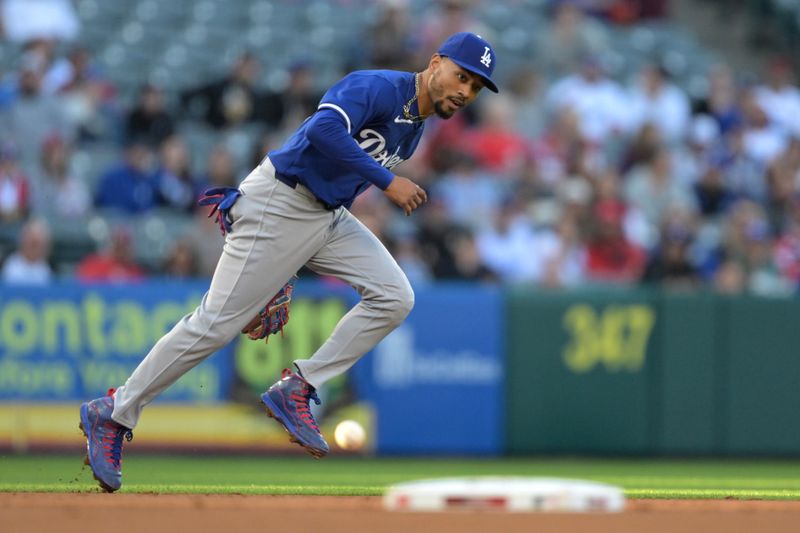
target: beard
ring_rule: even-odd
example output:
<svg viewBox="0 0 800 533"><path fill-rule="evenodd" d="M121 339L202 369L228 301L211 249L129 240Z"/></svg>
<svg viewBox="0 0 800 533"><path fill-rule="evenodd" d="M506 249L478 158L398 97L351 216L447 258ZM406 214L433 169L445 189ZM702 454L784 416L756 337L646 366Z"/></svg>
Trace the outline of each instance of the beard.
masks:
<svg viewBox="0 0 800 533"><path fill-rule="evenodd" d="M440 101L434 102L434 112L438 117L446 120L452 117L455 111L449 112L445 111Z"/></svg>

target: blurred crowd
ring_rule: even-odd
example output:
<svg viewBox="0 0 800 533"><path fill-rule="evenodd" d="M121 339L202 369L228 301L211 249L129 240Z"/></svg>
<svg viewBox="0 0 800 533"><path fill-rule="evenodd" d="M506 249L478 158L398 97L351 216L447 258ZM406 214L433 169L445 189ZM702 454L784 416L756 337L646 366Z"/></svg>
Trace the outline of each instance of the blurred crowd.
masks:
<svg viewBox="0 0 800 533"><path fill-rule="evenodd" d="M771 61L763 77L743 76L721 62L707 71L707 94L693 97L672 80L668 69L657 63L648 64L630 80L613 79L600 59L609 42L609 27L665 17L667 1L558 0L548 6L549 26L535 40L520 66L500 82L501 94L483 94L473 106L450 120L429 119L418 154L394 170L417 181L429 190L429 202L407 219L374 187L358 198L351 210L386 243L415 286L440 280L531 284L549 288L649 284L689 290L707 288L729 294L793 295L800 281L800 93L791 64L780 56ZM196 206L196 198L207 186L235 186L273 147L314 110L324 88L317 82L312 60L298 58L282 91L266 91L256 83L260 70L269 68L269 55L243 54L219 79L172 94L152 85L143 85L130 106L120 99L117 84L96 67L95 51L73 46L64 54L55 53L59 41L74 39L80 27L27 36L17 69L0 75L0 224L19 224L18 247L4 258L1 278L9 282L42 283L64 276L87 280L134 280L151 276L210 277L223 242L215 227ZM342 72L358 68L423 69L439 42L452 32L468 30L499 39L475 14L480 1L444 0L432 3L425 17L412 17L404 0L384 0L381 15L353 41L353 53L342 61ZM93 214L112 212L135 218L166 211L191 221L155 266L136 263L134 235L124 224L112 225L104 245L67 268L54 263L51 251L52 221L84 221ZM118 161L93 177L74 171L73 154L77 147L100 142L118 146ZM193 154L182 132L187 123L209 128L217 142L206 154ZM243 150L236 133L254 123L264 134ZM3 12L7 39L11 39L7 7L19 2L6 0ZM189 162L199 155L206 161L199 172ZM54 1L67 11L71 3Z"/></svg>

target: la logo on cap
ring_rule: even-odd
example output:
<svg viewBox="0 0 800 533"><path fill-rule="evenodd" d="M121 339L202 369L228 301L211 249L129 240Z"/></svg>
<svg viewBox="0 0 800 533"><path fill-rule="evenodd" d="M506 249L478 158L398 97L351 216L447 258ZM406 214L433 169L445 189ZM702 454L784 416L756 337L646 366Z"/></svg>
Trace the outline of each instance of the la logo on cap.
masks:
<svg viewBox="0 0 800 533"><path fill-rule="evenodd" d="M480 62L488 68L491 66L492 56L491 58L490 48L486 45L484 53L480 59Z"/></svg>
<svg viewBox="0 0 800 533"><path fill-rule="evenodd" d="M490 43L478 35L468 32L459 32L444 40L437 53L441 56L448 58L460 67L481 77L484 86L493 92L498 92L497 86L490 78L495 67L496 57Z"/></svg>

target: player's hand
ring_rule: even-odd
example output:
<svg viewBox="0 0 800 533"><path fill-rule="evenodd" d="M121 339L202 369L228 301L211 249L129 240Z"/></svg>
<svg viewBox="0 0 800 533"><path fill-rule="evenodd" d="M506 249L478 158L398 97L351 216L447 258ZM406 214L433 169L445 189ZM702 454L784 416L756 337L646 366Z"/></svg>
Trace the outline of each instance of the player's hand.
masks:
<svg viewBox="0 0 800 533"><path fill-rule="evenodd" d="M427 201L427 195L425 191L411 180L401 176L395 176L390 184L384 192L391 201L404 210L406 216L410 215L414 210Z"/></svg>

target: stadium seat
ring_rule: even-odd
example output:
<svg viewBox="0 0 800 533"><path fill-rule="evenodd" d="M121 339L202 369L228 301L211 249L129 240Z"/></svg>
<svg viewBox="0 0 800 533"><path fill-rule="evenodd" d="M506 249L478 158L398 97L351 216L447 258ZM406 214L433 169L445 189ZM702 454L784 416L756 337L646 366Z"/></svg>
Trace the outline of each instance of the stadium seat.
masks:
<svg viewBox="0 0 800 533"><path fill-rule="evenodd" d="M62 218L55 216L48 218L48 223L51 229L52 241L51 259L53 263L71 271L83 258L97 250L99 242L93 238L90 232L90 228L94 215L83 217Z"/></svg>

